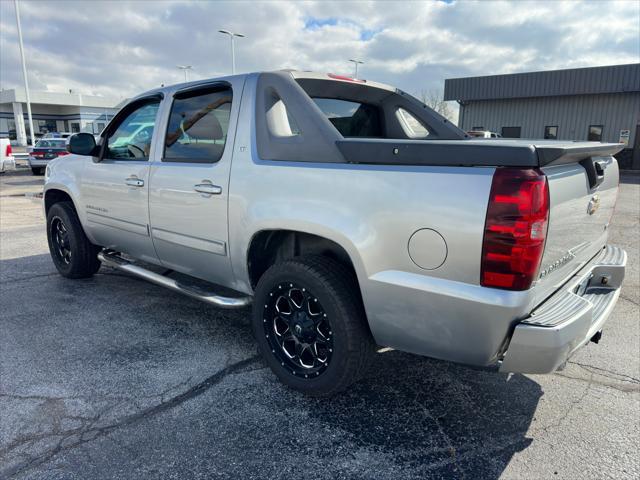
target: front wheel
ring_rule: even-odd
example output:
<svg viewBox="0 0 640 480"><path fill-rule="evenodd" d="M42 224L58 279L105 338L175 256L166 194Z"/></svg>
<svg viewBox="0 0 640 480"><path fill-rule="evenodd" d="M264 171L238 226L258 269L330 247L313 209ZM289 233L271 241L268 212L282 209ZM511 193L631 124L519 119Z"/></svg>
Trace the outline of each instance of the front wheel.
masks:
<svg viewBox="0 0 640 480"><path fill-rule="evenodd" d="M308 256L284 261L271 266L260 279L255 292L252 323L259 349L269 366L282 382L294 389L313 396L330 396L343 390L359 379L366 367L375 345L367 325L355 276L338 262L326 257Z"/></svg>
<svg viewBox="0 0 640 480"><path fill-rule="evenodd" d="M73 206L70 202L65 201L54 204L47 213L47 235L50 253L56 268L62 276L69 278L87 278L97 272L101 264L97 257L100 248L92 244L86 236Z"/></svg>

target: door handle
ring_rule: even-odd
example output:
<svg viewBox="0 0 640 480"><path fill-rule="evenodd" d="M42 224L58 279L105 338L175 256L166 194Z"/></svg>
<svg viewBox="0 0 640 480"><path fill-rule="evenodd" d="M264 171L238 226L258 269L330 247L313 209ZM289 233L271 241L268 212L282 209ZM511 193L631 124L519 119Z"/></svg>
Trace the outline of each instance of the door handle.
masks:
<svg viewBox="0 0 640 480"><path fill-rule="evenodd" d="M193 186L195 191L200 193L212 195L218 195L222 193L222 187L215 185L211 183L200 183Z"/></svg>
<svg viewBox="0 0 640 480"><path fill-rule="evenodd" d="M144 185L144 181L134 176L131 176L125 180L126 185L136 187L143 187Z"/></svg>

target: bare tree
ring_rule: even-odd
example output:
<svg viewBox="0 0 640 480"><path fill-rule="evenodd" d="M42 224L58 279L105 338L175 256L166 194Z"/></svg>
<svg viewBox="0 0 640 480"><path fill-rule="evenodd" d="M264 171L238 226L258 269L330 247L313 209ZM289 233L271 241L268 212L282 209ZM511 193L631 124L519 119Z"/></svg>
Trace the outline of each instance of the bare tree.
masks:
<svg viewBox="0 0 640 480"><path fill-rule="evenodd" d="M432 90L422 90L419 95L419 99L425 104L441 115L449 120L449 121L454 122L455 120L453 111L447 102L443 100L444 95L442 90L430 89Z"/></svg>

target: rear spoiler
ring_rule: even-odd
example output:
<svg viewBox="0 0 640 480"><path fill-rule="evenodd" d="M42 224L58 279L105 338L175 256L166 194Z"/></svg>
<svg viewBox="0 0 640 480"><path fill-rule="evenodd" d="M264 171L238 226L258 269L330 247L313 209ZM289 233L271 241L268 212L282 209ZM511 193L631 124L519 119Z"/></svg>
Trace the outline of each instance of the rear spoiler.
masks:
<svg viewBox="0 0 640 480"><path fill-rule="evenodd" d="M539 162L539 166L554 165L574 163L593 157L598 157L613 156L625 148L624 144L601 143L591 142L582 142L567 146L559 146L557 147L548 145L536 146Z"/></svg>
<svg viewBox="0 0 640 480"><path fill-rule="evenodd" d="M594 142L572 142L550 141L531 142L524 140L409 140L350 138L336 141L336 145L348 163L387 165L461 166L484 166L537 167L574 163L593 157L612 156L624 148L624 144L605 144Z"/></svg>

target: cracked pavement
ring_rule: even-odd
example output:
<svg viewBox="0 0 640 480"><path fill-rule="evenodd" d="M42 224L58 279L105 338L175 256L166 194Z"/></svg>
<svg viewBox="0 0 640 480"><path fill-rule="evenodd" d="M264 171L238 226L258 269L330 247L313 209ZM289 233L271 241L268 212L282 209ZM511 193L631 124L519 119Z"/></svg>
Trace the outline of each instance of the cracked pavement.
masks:
<svg viewBox="0 0 640 480"><path fill-rule="evenodd" d="M73 281L58 276L48 256L40 199L21 194L40 191L43 179L20 171L0 178L0 478L38 479L135 478L378 478L382 479L413 478L640 478L640 224L640 175L624 175L609 241L626 248L630 258L624 288L599 345L590 344L575 355L564 370L552 375L501 375L393 351L379 354L365 379L344 394L329 400L308 399L283 387L257 357L246 311L226 312L103 267L92 279Z"/></svg>

